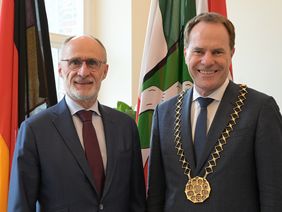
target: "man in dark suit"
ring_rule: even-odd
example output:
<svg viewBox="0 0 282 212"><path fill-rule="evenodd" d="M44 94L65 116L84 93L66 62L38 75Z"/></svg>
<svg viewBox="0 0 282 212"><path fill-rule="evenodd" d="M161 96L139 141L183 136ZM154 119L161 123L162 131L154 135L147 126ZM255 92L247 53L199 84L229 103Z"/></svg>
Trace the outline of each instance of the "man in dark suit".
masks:
<svg viewBox="0 0 282 212"><path fill-rule="evenodd" d="M145 187L138 131L134 120L122 113L101 104L97 100L98 94L102 80L107 76L108 68L105 48L99 40L89 36L79 36L67 39L62 49L61 58L59 65L59 74L63 78L66 94L64 98L56 105L26 120L20 127L12 166L8 207L10 212L28 212L36 210L36 204L39 205L40 211L76 211L91 212L95 211L116 212L145 212ZM80 119L79 110L95 111L90 113L90 125L93 133L93 122L97 137L96 142L99 159L95 158L93 164L99 161L101 181L97 182L95 177L98 171L93 171L90 159L94 154L87 154L86 142L88 138L84 136L84 125Z"/></svg>
<svg viewBox="0 0 282 212"><path fill-rule="evenodd" d="M245 86L236 84L229 80L229 69L234 51L235 34L233 24L223 16L213 13L204 13L192 19L186 26L184 34L185 58L190 74L194 81L194 86L185 92L157 106L154 113L151 141L151 148L148 183L148 212L180 212L184 211L203 212L280 212L282 208L282 118L278 106L272 97ZM206 106L202 102L207 102Z"/></svg>

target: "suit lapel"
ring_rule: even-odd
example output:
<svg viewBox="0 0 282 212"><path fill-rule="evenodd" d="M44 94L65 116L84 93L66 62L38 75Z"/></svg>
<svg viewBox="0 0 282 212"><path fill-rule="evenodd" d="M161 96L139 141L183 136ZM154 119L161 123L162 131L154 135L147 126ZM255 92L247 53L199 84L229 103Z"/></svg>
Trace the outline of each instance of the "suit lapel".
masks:
<svg viewBox="0 0 282 212"><path fill-rule="evenodd" d="M221 134L227 125L230 119L230 115L233 111L233 108L237 99L238 94L238 85L234 84L231 80L226 89L219 106L217 110L211 126L207 136L207 143L204 149L201 157L198 163L197 170L196 168L196 172L198 175L200 171L204 171L202 169L206 162L209 158L211 154L214 150L214 148Z"/></svg>
<svg viewBox="0 0 282 212"><path fill-rule="evenodd" d="M116 161L117 155L116 157L117 151L116 142L113 141L115 140L114 133L115 129L114 122L111 118L111 114L107 111L105 107L99 104L99 109L101 113L103 122L105 137L107 152L107 161L106 174L104 188L102 196L102 200L108 191L109 193L110 185L114 176L116 165Z"/></svg>
<svg viewBox="0 0 282 212"><path fill-rule="evenodd" d="M192 92L193 94L192 89L188 89L184 95L183 103L182 108L181 125L182 141L185 157L188 161L192 170L195 170L194 148L194 147L192 139L191 121L191 115L190 110L191 112Z"/></svg>
<svg viewBox="0 0 282 212"><path fill-rule="evenodd" d="M64 99L56 106L58 110L55 110L55 115L57 116L53 119L53 123L55 127L58 131L59 133L62 137L65 144L69 149L72 153L74 157L77 161L79 165L87 177L91 184L95 189L96 190L90 169L85 156L84 151L81 145L75 128L73 122L70 112L66 104Z"/></svg>

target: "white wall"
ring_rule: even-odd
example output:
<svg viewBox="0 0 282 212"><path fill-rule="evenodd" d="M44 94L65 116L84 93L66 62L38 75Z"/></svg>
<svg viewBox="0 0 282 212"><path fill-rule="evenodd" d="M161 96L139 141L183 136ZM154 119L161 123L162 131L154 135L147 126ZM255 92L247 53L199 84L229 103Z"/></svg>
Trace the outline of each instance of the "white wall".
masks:
<svg viewBox="0 0 282 212"><path fill-rule="evenodd" d="M148 15L150 6L150 0L132 0L132 73L132 101L131 105L136 106L137 102L139 85L139 74L140 70L144 44L145 39L145 35L147 24Z"/></svg>
<svg viewBox="0 0 282 212"><path fill-rule="evenodd" d="M131 98L132 79L131 45L132 47L131 36L131 0L116 1L110 0L95 0L95 7L92 12L93 18L93 27L94 29L93 34L103 42L107 50L108 56L109 71L107 77L102 84L99 97L99 101L104 104L115 107L118 100L123 101L130 105L132 101Z"/></svg>
<svg viewBox="0 0 282 212"><path fill-rule="evenodd" d="M282 86L282 58L281 54L282 46L282 28L281 24L282 16L281 10L282 6L282 1L272 0L264 1L266 0L227 0L228 18L234 23L236 30L236 36L235 53L233 60L234 81L240 83L245 83L249 86L268 94L275 98L281 110L282 110L282 96L281 92Z"/></svg>

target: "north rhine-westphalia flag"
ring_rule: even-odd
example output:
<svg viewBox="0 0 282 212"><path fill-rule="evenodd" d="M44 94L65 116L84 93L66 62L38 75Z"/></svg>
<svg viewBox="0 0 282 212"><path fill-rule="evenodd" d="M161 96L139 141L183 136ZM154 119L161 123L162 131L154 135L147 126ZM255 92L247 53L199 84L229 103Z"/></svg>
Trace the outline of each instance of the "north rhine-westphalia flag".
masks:
<svg viewBox="0 0 282 212"><path fill-rule="evenodd" d="M44 104L48 107L57 103L57 98L55 86L54 74L49 36L47 19L45 9L44 0L2 0L2 5L0 13L0 96L1 100L0 105L0 196L0 212L7 212L7 205L9 182L9 176L18 127L23 120L28 117L35 109Z"/></svg>
<svg viewBox="0 0 282 212"><path fill-rule="evenodd" d="M166 100L178 94L184 89L190 88L193 83L186 66L184 56L183 32L186 24L189 20L197 14L210 11L217 12L226 16L226 5L225 0L152 0L151 2L144 48L140 74L139 91L137 109L137 122L140 135L144 169L146 179L147 177L147 166L149 151L152 116L156 105L161 102Z"/></svg>

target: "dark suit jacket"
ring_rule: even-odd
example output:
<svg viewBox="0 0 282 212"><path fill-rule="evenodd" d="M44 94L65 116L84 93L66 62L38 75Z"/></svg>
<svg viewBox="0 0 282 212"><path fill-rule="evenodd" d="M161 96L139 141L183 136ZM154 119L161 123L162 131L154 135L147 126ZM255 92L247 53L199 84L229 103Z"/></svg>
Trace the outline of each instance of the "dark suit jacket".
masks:
<svg viewBox="0 0 282 212"><path fill-rule="evenodd" d="M18 136L12 168L9 195L8 211L13 212L28 212L35 211L36 200L40 203L41 211L73 211L92 212L97 211L114 212L143 212L145 209L145 192L144 179L138 131L134 120L122 113L99 104L99 109L101 113L104 127L107 152L107 163L105 184L103 193L101 199L97 195L89 166L85 157L84 151L81 145L70 113L64 99L60 103L26 120L21 126Z"/></svg>
<svg viewBox="0 0 282 212"><path fill-rule="evenodd" d="M175 149L174 136L175 108L177 97L158 105L154 114L151 141L151 152L150 156L147 205L149 212L180 212L184 211L201 212L282 212L282 118L275 100L271 97L248 88L248 94L238 120L230 137L212 174L207 177L211 187L210 197L203 203L195 204L187 200L184 191L188 179L185 175ZM193 89L187 90L182 107L181 125L182 141L186 159L189 161L192 177L197 176L203 177L208 160L211 159L211 154L217 141L230 119L230 115L238 96L239 86L230 82L225 92L217 111L207 136L207 144L196 168L195 164L191 132L190 109Z"/></svg>

